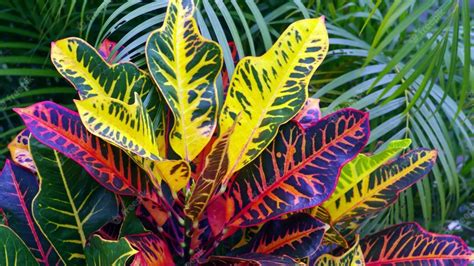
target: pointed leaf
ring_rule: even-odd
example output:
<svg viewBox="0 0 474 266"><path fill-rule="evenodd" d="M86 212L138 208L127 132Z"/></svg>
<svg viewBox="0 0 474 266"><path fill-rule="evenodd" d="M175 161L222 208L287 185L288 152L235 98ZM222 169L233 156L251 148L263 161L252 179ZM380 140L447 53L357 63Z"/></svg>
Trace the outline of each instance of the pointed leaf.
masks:
<svg viewBox="0 0 474 266"><path fill-rule="evenodd" d="M28 149L28 143L30 135L30 131L28 129L24 129L8 144L8 148L10 152L13 161L18 164L30 170L35 173L36 172L36 168L34 164L30 153Z"/></svg>
<svg viewBox="0 0 474 266"><path fill-rule="evenodd" d="M132 265L143 265L166 266L170 266L175 265L173 258L166 243L156 235L151 233L145 233L147 234L131 235L125 237L131 244L134 248L138 250Z"/></svg>
<svg viewBox="0 0 474 266"><path fill-rule="evenodd" d="M114 146L89 133L82 124L78 114L52 102L41 102L27 108L19 109L15 109L35 138L44 144L60 152L80 164L96 181L109 190L122 195L146 197L150 196L152 188L150 183L147 179L146 173L129 158L126 153Z"/></svg>
<svg viewBox="0 0 474 266"><path fill-rule="evenodd" d="M468 265L473 254L464 241L457 236L437 234L428 232L415 223L403 223L383 230L373 235L368 236L361 241L360 245L365 257L366 266L388 265Z"/></svg>
<svg viewBox="0 0 474 266"><path fill-rule="evenodd" d="M255 235L247 246L243 247L243 249L251 253L269 254L282 256L285 255L294 258L303 258L311 255L317 250L322 240L324 233L328 226L308 214L303 213L299 213L282 220L273 220L268 222L263 225L259 232Z"/></svg>
<svg viewBox="0 0 474 266"><path fill-rule="evenodd" d="M152 122L143 105L138 95L139 94L135 94L135 101L132 105L112 98L104 96L96 96L80 101L75 101L80 116L83 123L89 132L125 150L136 154L139 156L154 160L159 159L159 153Z"/></svg>
<svg viewBox="0 0 474 266"><path fill-rule="evenodd" d="M87 259L87 265L104 265L117 266L126 265L127 260L132 256L138 252L132 248L129 242L124 238L119 239L121 240L115 241L102 239L100 236L94 235L85 249L86 261Z"/></svg>
<svg viewBox="0 0 474 266"><path fill-rule="evenodd" d="M57 257L51 246L42 233L35 222L32 215L31 206L34 196L37 194L39 187L36 177L31 173L14 164L7 160L3 169L0 175L0 206L8 220L8 226L16 232L37 259L38 261L46 264L57 262Z"/></svg>
<svg viewBox="0 0 474 266"><path fill-rule="evenodd" d="M293 123L289 123L282 127L277 137L259 158L241 171L230 188L229 194L234 202L236 212L230 223L235 226L249 226L258 224L266 220L274 218L286 213L316 206L325 201L334 190L341 168L359 153L369 138L369 121L367 113L348 108L326 116L313 126L305 130Z"/></svg>
<svg viewBox="0 0 474 266"><path fill-rule="evenodd" d="M328 37L323 18L300 20L290 25L282 34L270 50L260 57L246 57L239 62L234 72L220 118L219 124L221 132L226 132L233 124L238 114L242 114L235 129L235 133L231 137L229 141L229 161L232 162L231 172L237 171L257 157L271 142L277 134L279 126L290 120L303 106L306 100L308 83L313 74L324 58L328 50Z"/></svg>
<svg viewBox="0 0 474 266"><path fill-rule="evenodd" d="M300 125L302 128L306 128L310 127L318 121L321 117L321 111L319 107L319 104L320 100L318 99L312 98L308 98L305 103L304 107L303 108L292 120L293 121Z"/></svg>
<svg viewBox="0 0 474 266"><path fill-rule="evenodd" d="M351 220L355 217L361 216L365 217L383 209L395 201L400 193L408 188L428 173L434 165L438 152L420 148L410 152L387 164L383 165L370 174L368 178L363 179L356 184L352 184L350 189L340 196L336 198L332 197L326 202L323 205L331 215L332 220L332 224Z"/></svg>
<svg viewBox="0 0 474 266"><path fill-rule="evenodd" d="M215 82L222 65L222 53L218 44L212 41L204 39L199 32L197 25L193 17L194 7L193 0L171 0L168 5L167 14L162 27L151 33L146 45L146 53L147 63L152 76L162 93L174 115L175 123L170 133L170 144L174 151L184 159L189 160L194 159L210 140L216 126L217 108L217 90Z"/></svg>
<svg viewBox="0 0 474 266"><path fill-rule="evenodd" d="M85 261L84 250L89 235L96 231L108 222L118 215L118 204L114 194L97 184L80 166L70 159L43 145L35 139L30 140L30 149L38 170L40 181L40 189L33 201L32 206L34 218L49 241L66 264L77 265L83 265Z"/></svg>
<svg viewBox="0 0 474 266"><path fill-rule="evenodd" d="M0 265L30 265L34 266L39 264L34 257L28 248L25 244L15 232L6 226L0 224Z"/></svg>
<svg viewBox="0 0 474 266"><path fill-rule="evenodd" d="M350 249L340 256L334 256L330 254L325 254L318 258L316 265L327 266L337 266L341 265L354 266L364 266L365 264L362 250L359 244L359 237L357 234L354 243Z"/></svg>
<svg viewBox="0 0 474 266"><path fill-rule="evenodd" d="M251 253L249 254L241 255L237 257L225 256L211 256L205 261L198 264L204 266L209 266L232 265L301 265L292 259L288 257L284 257L264 254L259 254Z"/></svg>

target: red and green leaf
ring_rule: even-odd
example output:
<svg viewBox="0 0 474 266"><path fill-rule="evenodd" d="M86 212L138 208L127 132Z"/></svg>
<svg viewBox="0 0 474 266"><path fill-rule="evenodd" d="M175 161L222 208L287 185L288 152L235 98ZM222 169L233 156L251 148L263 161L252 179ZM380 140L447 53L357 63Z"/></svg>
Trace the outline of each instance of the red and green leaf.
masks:
<svg viewBox="0 0 474 266"><path fill-rule="evenodd" d="M165 241L164 241L156 235L152 233L143 233L145 234L131 235L125 237L130 243L138 252L135 256L134 260L131 264L135 266L143 265L166 266L170 266L175 265L172 255Z"/></svg>
<svg viewBox="0 0 474 266"><path fill-rule="evenodd" d="M56 263L58 259L57 255L40 230L34 220L31 208L34 196L37 194L39 187L36 176L7 160L3 169L0 175L0 206L8 220L8 226L17 233L39 262L47 265Z"/></svg>
<svg viewBox="0 0 474 266"><path fill-rule="evenodd" d="M415 223L405 223L393 226L366 237L359 243L364 254L365 261L367 266L386 265L386 266L395 265L468 265L469 261L473 259L473 254L464 241L457 236L437 234L428 232Z"/></svg>
<svg viewBox="0 0 474 266"><path fill-rule="evenodd" d="M252 265L250 266L271 265L277 266L280 265L282 266L287 265L301 265L292 259L288 257L283 257L271 255L249 253L251 254L242 255L238 257L224 256L213 256L209 257L206 261L200 262L199 265L203 266L207 266L236 265Z"/></svg>
<svg viewBox="0 0 474 266"><path fill-rule="evenodd" d="M312 255L318 248L321 243L324 233L328 226L308 214L302 213L298 213L286 219L270 221L264 224L260 230L245 247L241 248L250 253L255 253L277 255L281 256L285 255L294 258L303 258Z"/></svg>
<svg viewBox="0 0 474 266"><path fill-rule="evenodd" d="M327 199L334 190L341 168L349 161L356 156L365 145L369 136L369 121L367 113L348 108L322 118L317 124L304 130L294 123L289 123L282 127L273 143L251 164L241 171L230 188L229 194L235 204L235 214L229 223L234 226L252 226L287 213L319 205Z"/></svg>
<svg viewBox="0 0 474 266"><path fill-rule="evenodd" d="M35 104L29 107L15 110L21 117L33 136L42 143L74 160L79 164L98 182L103 186L111 191L121 195L147 197L152 189L145 172L133 162L131 158L124 152L118 148L89 133L83 125L78 114L68 109L54 103L46 101Z"/></svg>

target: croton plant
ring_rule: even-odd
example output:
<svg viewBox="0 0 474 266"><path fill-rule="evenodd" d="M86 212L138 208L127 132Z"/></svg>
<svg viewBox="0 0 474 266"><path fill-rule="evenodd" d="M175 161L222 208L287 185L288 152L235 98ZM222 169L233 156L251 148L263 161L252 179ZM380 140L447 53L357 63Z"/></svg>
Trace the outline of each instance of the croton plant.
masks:
<svg viewBox="0 0 474 266"><path fill-rule="evenodd" d="M48 101L15 110L27 126L9 145L13 161L7 161L0 175L0 262L4 265L129 265L228 265L292 264L343 265L467 265L473 254L459 237L429 233L415 223L401 223L359 240L358 226L397 200L398 195L426 175L435 163L437 151L422 148L406 151L412 142L407 138L386 143L376 154L360 154L369 138L369 113L349 108L322 116L316 99L308 98L308 83L328 52L328 37L323 17L298 21L288 27L269 51L259 57L246 57L239 61L227 86L222 86L223 52L218 44L202 37L193 17L194 6L191 0L170 0L164 25L150 34L145 47L147 70L142 70L128 62L109 64L111 42L99 52L80 38L67 38L51 43L51 59L56 68L78 92L77 112Z"/></svg>

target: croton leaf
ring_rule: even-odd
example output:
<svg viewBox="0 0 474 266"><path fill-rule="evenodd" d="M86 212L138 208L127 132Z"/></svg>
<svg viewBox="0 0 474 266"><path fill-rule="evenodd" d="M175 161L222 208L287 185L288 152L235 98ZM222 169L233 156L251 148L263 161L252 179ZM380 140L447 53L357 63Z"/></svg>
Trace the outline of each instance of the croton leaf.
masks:
<svg viewBox="0 0 474 266"><path fill-rule="evenodd" d="M36 168L30 153L28 149L28 143L30 135L30 131L28 129L24 129L8 144L8 148L10 152L12 160L19 165L31 170L32 172L36 172Z"/></svg>
<svg viewBox="0 0 474 266"><path fill-rule="evenodd" d="M260 230L243 249L250 253L271 254L280 256L285 255L294 258L303 258L311 255L317 250L322 240L324 233L328 226L306 213L298 213L285 219L269 221L262 226Z"/></svg>
<svg viewBox="0 0 474 266"><path fill-rule="evenodd" d="M94 235L89 242L85 249L85 253L87 265L108 265L115 266L126 265L127 260L139 251L133 249L128 241L124 237L116 241L102 239L100 236Z"/></svg>
<svg viewBox="0 0 474 266"><path fill-rule="evenodd" d="M335 256L330 254L324 254L319 257L315 265L328 266L338 266L342 265L351 266L364 266L365 263L362 250L359 244L359 235L356 235L354 242L351 248L349 249L343 254L339 256Z"/></svg>
<svg viewBox="0 0 474 266"><path fill-rule="evenodd" d="M167 13L162 27L151 33L146 45L146 54L147 62L151 75L158 86L174 115L175 122L170 134L170 144L174 151L184 159L189 160L194 159L210 140L216 126L217 108L217 92L215 81L222 65L222 54L220 46L214 42L203 38L199 32L197 25L193 17L194 5L192 0L170 0Z"/></svg>
<svg viewBox="0 0 474 266"><path fill-rule="evenodd" d="M175 193L181 190L187 185L189 180L191 176L191 168L188 162L184 160L164 160L162 161L158 161L154 162L156 171L165 181L169 186L171 190Z"/></svg>
<svg viewBox="0 0 474 266"><path fill-rule="evenodd" d="M308 98L305 103L305 104L303 108L299 113L298 111L297 115L291 120L297 123L303 128L307 128L311 126L316 123L321 117L321 112L319 106L319 99L312 98Z"/></svg>
<svg viewBox="0 0 474 266"><path fill-rule="evenodd" d="M136 266L143 265L166 266L170 266L175 265L173 258L165 241L161 239L156 235L152 233L143 233L145 234L130 235L125 237L137 251L138 249L138 253L136 254L132 265Z"/></svg>
<svg viewBox="0 0 474 266"><path fill-rule="evenodd" d="M3 265L39 265L35 258L28 248L18 235L12 230L8 227L4 225L0 225L0 264Z"/></svg>
<svg viewBox="0 0 474 266"><path fill-rule="evenodd" d="M322 118L318 123L304 130L294 123L289 123L283 126L272 144L263 152L259 158L241 171L230 188L229 194L235 204L235 213L229 224L235 226L249 226L258 224L266 220L274 218L286 213L312 207L320 204L326 200L334 190L341 169L344 165L358 154L368 140L369 132L369 123L368 114L354 109L347 108Z"/></svg>
<svg viewBox="0 0 474 266"><path fill-rule="evenodd" d="M31 207L32 202L34 197L38 191L39 187L36 176L20 167L7 160L3 169L0 175L0 206L8 220L8 226L18 234L39 262L46 264L57 262L57 257L51 246L45 238L43 234L39 229L33 218Z"/></svg>
<svg viewBox="0 0 474 266"><path fill-rule="evenodd" d="M363 179L356 183L350 185L349 189L336 198L331 197L328 201L323 204L330 214L332 219L331 223L335 224L339 222L348 221L360 216L365 217L381 210L394 202L398 197L398 195L419 180L429 172L434 164L437 156L437 152L422 148L408 152L408 153L378 168Z"/></svg>
<svg viewBox="0 0 474 266"><path fill-rule="evenodd" d="M80 116L83 123L89 132L111 143L140 156L153 160L159 160L159 153L152 122L141 101L140 97L135 92L135 101L132 105L106 96L96 96L80 101L75 101Z"/></svg>
<svg viewBox="0 0 474 266"><path fill-rule="evenodd" d="M437 234L428 232L415 223L403 223L383 230L373 235L368 236L361 241L360 245L364 255L366 266L387 265L449 265L468 265L470 260L473 259L473 254L464 241L457 236Z"/></svg>
<svg viewBox="0 0 474 266"><path fill-rule="evenodd" d="M78 114L52 102L47 101L38 103L26 108L14 110L19 114L34 137L41 142L49 147L58 151L80 164L98 182L106 188L114 192L122 195L146 197L150 194L152 185L148 180L145 172L130 159L125 152L114 146L89 133L83 125Z"/></svg>
<svg viewBox="0 0 474 266"><path fill-rule="evenodd" d="M107 96L119 100L128 104L133 104L135 100L133 95L136 93L144 100L148 95L150 91L155 90L153 83L145 72L140 70L133 64L128 62L111 65L106 62L96 50L85 41L79 38L70 37L51 43L51 59L57 70L76 88L82 100L96 96Z"/></svg>
<svg viewBox="0 0 474 266"><path fill-rule="evenodd" d="M214 266L229 265L250 265L254 266L265 265L305 265L298 263L290 257L286 257L264 254L259 254L252 253L248 254L244 254L237 257L225 256L211 256L206 260L199 263L199 265L204 266L211 266L216 265Z"/></svg>
<svg viewBox="0 0 474 266"><path fill-rule="evenodd" d="M331 219L332 221L330 214L325 208L321 206L319 206L309 209L305 210L311 215L321 221L329 225L330 225L329 229L325 232L323 240L323 245L327 245L336 244L340 246L345 249L349 248L349 246L346 239L345 238L334 225L331 224Z"/></svg>
<svg viewBox="0 0 474 266"><path fill-rule="evenodd" d="M118 215L118 203L114 194L108 191L93 180L81 167L72 160L45 146L34 139L30 140L30 150L38 170L40 181L40 188L32 203L33 215L35 220L63 261L69 265L83 265L85 261L84 250L89 235L96 231L108 222Z"/></svg>
<svg viewBox="0 0 474 266"><path fill-rule="evenodd" d="M233 124L239 114L241 114L235 129L229 140L229 161L232 162L231 172L237 171L257 157L270 143L277 134L279 126L285 123L298 113L305 103L308 92L307 87L311 77L323 60L328 50L328 37L323 17L315 19L306 19L295 22L286 29L270 50L260 57L247 57L239 61L234 72L220 118L219 124L221 132L226 132Z"/></svg>

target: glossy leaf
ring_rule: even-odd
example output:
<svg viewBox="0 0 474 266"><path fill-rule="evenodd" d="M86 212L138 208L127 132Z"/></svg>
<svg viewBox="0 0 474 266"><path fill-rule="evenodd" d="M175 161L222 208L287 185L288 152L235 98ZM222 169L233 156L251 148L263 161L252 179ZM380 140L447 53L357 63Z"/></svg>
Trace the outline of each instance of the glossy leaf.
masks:
<svg viewBox="0 0 474 266"><path fill-rule="evenodd" d="M4 225L0 225L0 264L3 265L39 265L35 258L25 244L15 232L8 227Z"/></svg>
<svg viewBox="0 0 474 266"><path fill-rule="evenodd" d="M31 205L34 197L38 191L39 187L36 176L24 169L7 160L3 169L0 175L0 207L7 218L8 225L22 240L31 251L38 261L45 264L57 262L57 257L51 246L42 233L35 222L32 214Z"/></svg>
<svg viewBox="0 0 474 266"><path fill-rule="evenodd" d="M230 188L229 194L234 203L236 212L230 223L235 226L252 226L287 213L319 205L329 197L335 188L341 168L349 161L356 156L366 143L369 135L369 125L368 114L352 109L344 109L323 118L313 126L305 130L293 123L289 123L282 127L277 137L258 159L241 171Z"/></svg>
<svg viewBox="0 0 474 266"><path fill-rule="evenodd" d="M210 140L216 126L217 108L217 90L215 82L222 65L222 53L218 44L212 41L204 39L200 33L193 17L194 7L193 0L171 0L168 5L167 14L162 27L151 33L146 46L147 63L151 74L155 82L158 86L174 115L174 125L170 133L170 144L174 151L184 159L189 160L194 159Z"/></svg>
<svg viewBox="0 0 474 266"><path fill-rule="evenodd" d="M96 96L80 101L75 101L80 116L83 123L89 132L125 150L146 158L153 160L159 160L159 153L152 122L144 107L138 94L135 94L135 101L132 105L106 96Z"/></svg>
<svg viewBox="0 0 474 266"><path fill-rule="evenodd" d="M318 121L321 117L321 111L319 107L319 99L309 98L306 101L304 106L302 110L296 114L296 116L291 120L293 121L300 125L302 128L306 128L310 127Z"/></svg>
<svg viewBox="0 0 474 266"><path fill-rule="evenodd" d="M428 173L434 165L438 152L420 148L410 152L387 164L383 165L370 174L368 178L363 179L357 183L352 185L350 190L347 191L338 198L332 198L323 204L331 215L333 224L344 221L347 221L359 216L365 217L383 209L395 201L400 193L408 188Z"/></svg>
<svg viewBox="0 0 474 266"><path fill-rule="evenodd" d="M337 266L341 265L352 266L364 266L365 263L362 250L359 244L359 237L357 234L354 243L350 249L349 249L343 254L339 256L335 256L330 254L324 254L317 259L316 265L327 266Z"/></svg>
<svg viewBox="0 0 474 266"><path fill-rule="evenodd" d="M82 39L73 37L67 38L51 43L51 59L53 63L62 76L68 80L76 89L79 93L82 100L96 96L107 96L131 105L135 102L134 95L136 92L141 97L146 97L150 91L154 89L153 83L144 71L139 70L134 64L128 62L112 65L108 64L95 49Z"/></svg>
<svg viewBox="0 0 474 266"><path fill-rule="evenodd" d="M176 193L185 187L188 183L191 176L191 168L188 162L184 160L164 160L162 161L158 161L154 162L156 171L169 186L172 191Z"/></svg>
<svg viewBox="0 0 474 266"><path fill-rule="evenodd" d="M225 132L232 127L237 116L242 114L229 141L229 161L232 162L231 172L237 171L257 157L271 142L277 134L279 126L288 121L300 111L304 104L308 95L307 86L313 74L324 58L328 50L328 37L323 18L301 20L293 23L285 30L270 50L260 57L246 57L239 62L234 72L220 118L219 124L221 132Z"/></svg>
<svg viewBox="0 0 474 266"><path fill-rule="evenodd" d="M472 257L472 253L464 241L457 236L437 234L428 232L415 223L403 223L383 230L373 235L368 236L361 241L360 245L364 255L367 266L384 265L390 266L391 265L468 265Z"/></svg>
<svg viewBox="0 0 474 266"><path fill-rule="evenodd" d="M148 197L152 188L150 183L147 179L146 173L132 161L125 152L89 133L82 124L78 114L52 102L40 102L29 107L14 110L19 114L34 137L44 144L60 152L81 165L96 181L109 190L122 195Z"/></svg>
<svg viewBox="0 0 474 266"><path fill-rule="evenodd" d="M205 166L202 173L198 179L190 197L185 206L185 214L193 220L196 220L202 213L210 200L215 194L220 185L221 185L227 174L229 169L228 151L229 145L229 137L233 132L234 126L229 131L219 137L214 143L209 154L207 155Z"/></svg>
<svg viewBox="0 0 474 266"><path fill-rule="evenodd" d="M33 215L41 230L65 263L69 265L81 265L85 263L84 249L89 235L96 231L108 222L118 215L118 204L114 194L97 184L81 167L72 160L45 146L33 138L30 144L30 149L37 168L40 180L40 188L32 203Z"/></svg>
<svg viewBox="0 0 474 266"><path fill-rule="evenodd" d="M132 264L137 266L142 265L167 266L175 265L172 256L166 243L156 235L151 233L144 233L146 234L131 235L125 237L138 252L135 256L135 258Z"/></svg>
<svg viewBox="0 0 474 266"><path fill-rule="evenodd" d="M299 213L282 220L273 220L264 224L256 235L252 239L247 246L242 248L250 253L271 254L281 256L285 255L294 258L303 258L311 255L317 250L322 240L324 233L328 226L308 214L303 213Z"/></svg>
<svg viewBox="0 0 474 266"><path fill-rule="evenodd" d="M32 172L36 172L36 167L33 162L31 155L28 149L28 144L30 135L30 131L28 129L24 129L8 144L8 148L10 152L12 160L16 163L32 171Z"/></svg>
<svg viewBox="0 0 474 266"><path fill-rule="evenodd" d="M297 262L290 258L264 254L258 254L252 253L254 254L249 254L241 255L237 257L225 256L211 256L206 260L200 263L200 265L205 266L235 265L250 265L254 266L267 265L299 265Z"/></svg>
<svg viewBox="0 0 474 266"><path fill-rule="evenodd" d="M100 236L94 235L89 242L85 249L85 253L86 257L87 265L104 265L117 266L126 265L127 260L132 256L138 252L132 248L130 244L125 238L115 241L102 239Z"/></svg>

